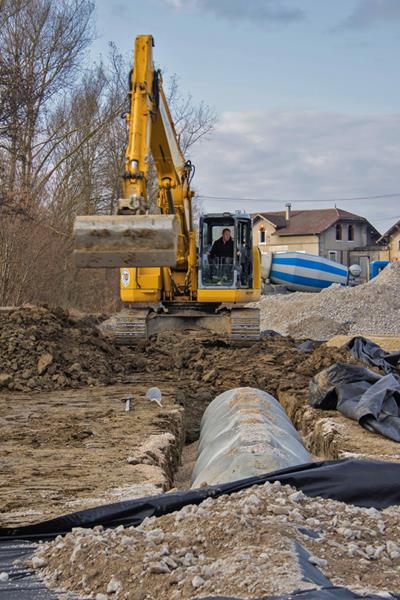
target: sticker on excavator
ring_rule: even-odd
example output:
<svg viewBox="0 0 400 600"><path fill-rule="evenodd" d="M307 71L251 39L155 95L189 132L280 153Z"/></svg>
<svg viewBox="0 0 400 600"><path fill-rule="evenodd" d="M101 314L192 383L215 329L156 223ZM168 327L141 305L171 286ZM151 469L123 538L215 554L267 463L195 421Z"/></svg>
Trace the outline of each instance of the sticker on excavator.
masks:
<svg viewBox="0 0 400 600"><path fill-rule="evenodd" d="M177 217L173 215L134 215L102 216L82 216L76 217L74 225L74 258L76 267L81 268L153 267L171 267L176 265L177 250L179 230L179 222Z"/></svg>
<svg viewBox="0 0 400 600"><path fill-rule="evenodd" d="M130 281L130 273L128 269L123 269L121 275L121 282L124 287L126 287L129 285Z"/></svg>

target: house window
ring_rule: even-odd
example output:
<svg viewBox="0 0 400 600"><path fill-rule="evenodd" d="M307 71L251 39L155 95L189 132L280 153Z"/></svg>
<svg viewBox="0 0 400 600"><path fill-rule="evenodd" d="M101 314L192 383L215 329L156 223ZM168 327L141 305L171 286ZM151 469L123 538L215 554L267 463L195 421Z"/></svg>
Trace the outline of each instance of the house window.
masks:
<svg viewBox="0 0 400 600"><path fill-rule="evenodd" d="M342 240L342 226L341 224L337 224L336 227L336 240Z"/></svg>
<svg viewBox="0 0 400 600"><path fill-rule="evenodd" d="M350 241L354 241L354 227L353 225L349 225L348 228L348 240Z"/></svg>
<svg viewBox="0 0 400 600"><path fill-rule="evenodd" d="M266 242L266 236L264 228L260 228L259 233L259 243L261 244L265 244Z"/></svg>
<svg viewBox="0 0 400 600"><path fill-rule="evenodd" d="M329 260L331 260L335 262L337 262L337 251L329 251L329 257L328 255Z"/></svg>

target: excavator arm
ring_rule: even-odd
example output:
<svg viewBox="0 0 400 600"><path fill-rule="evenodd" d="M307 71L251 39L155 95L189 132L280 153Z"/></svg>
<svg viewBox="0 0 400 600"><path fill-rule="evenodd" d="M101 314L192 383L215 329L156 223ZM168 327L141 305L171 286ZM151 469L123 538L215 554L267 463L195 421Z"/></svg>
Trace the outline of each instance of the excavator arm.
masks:
<svg viewBox="0 0 400 600"><path fill-rule="evenodd" d="M196 248L192 217L192 193L190 186L193 167L183 156L163 88L161 73L154 68L152 50L154 43L151 35L137 36L135 43L134 65L130 75L129 111L126 115L128 136L123 177L123 196L118 202L118 215L108 216L95 215L76 218L74 227L75 249L75 262L78 267L171 267L187 271L189 279L195 284ZM158 195L157 204L160 214L150 207L148 194L151 160L153 159L158 181Z"/></svg>

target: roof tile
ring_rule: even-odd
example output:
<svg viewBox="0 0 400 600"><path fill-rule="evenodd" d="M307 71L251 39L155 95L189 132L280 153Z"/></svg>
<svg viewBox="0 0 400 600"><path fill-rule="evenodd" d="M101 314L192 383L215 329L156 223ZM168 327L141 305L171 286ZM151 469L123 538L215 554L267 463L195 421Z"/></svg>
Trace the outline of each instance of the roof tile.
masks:
<svg viewBox="0 0 400 600"><path fill-rule="evenodd" d="M289 223L285 218L285 211L266 212L256 213L253 217L260 215L274 224L276 227L278 235L305 235L320 234L339 220L345 220L362 222L366 222L366 218L338 208L328 208L330 209L296 210L291 210Z"/></svg>

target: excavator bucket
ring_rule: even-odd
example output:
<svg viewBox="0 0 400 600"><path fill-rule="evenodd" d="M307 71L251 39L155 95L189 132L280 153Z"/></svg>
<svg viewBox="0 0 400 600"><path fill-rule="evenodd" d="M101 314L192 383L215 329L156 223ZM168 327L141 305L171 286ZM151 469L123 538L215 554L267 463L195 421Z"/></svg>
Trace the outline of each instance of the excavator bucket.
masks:
<svg viewBox="0 0 400 600"><path fill-rule="evenodd" d="M174 215L122 215L104 216L94 215L76 217L73 230L74 242L74 258L76 267L81 268L155 267L171 267L176 265L178 238L180 228L178 218Z"/></svg>

